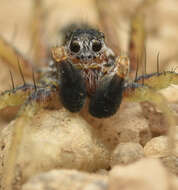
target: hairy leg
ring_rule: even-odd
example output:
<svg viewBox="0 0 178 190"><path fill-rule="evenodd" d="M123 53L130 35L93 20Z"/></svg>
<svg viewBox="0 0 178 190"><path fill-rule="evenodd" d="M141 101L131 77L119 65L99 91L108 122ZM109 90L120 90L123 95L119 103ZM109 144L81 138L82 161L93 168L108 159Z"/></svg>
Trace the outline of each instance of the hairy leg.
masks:
<svg viewBox="0 0 178 190"><path fill-rule="evenodd" d="M129 69L129 61L128 57L120 56L116 58L116 67L117 71L115 72L114 76L105 77L100 83L98 88L95 93L91 98L91 100L89 106L89 112L94 116L99 118L108 117L113 116L111 115L115 114L119 107L122 100L122 96L124 89L125 78L126 80L128 75Z"/></svg>
<svg viewBox="0 0 178 190"><path fill-rule="evenodd" d="M32 43L33 53L33 61L34 61L36 66L39 68L42 66L46 66L49 60L49 47L46 39L46 35L45 22L47 17L49 13L44 4L45 4L43 0L32 0L32 11L30 25L30 35Z"/></svg>
<svg viewBox="0 0 178 190"><path fill-rule="evenodd" d="M91 100L89 106L89 112L94 116L100 118L112 116L114 114L115 114L119 107L122 99L122 95L123 91L124 80L116 75L114 75L114 77L108 81L103 81L99 88L97 89L95 94L91 97Z"/></svg>
<svg viewBox="0 0 178 190"><path fill-rule="evenodd" d="M9 43L1 36L0 37L0 58L5 61L8 65L16 71L19 71L18 62L20 62L23 72L24 76L29 77L31 77L32 73L32 65L31 61L26 58L14 47Z"/></svg>
<svg viewBox="0 0 178 190"><path fill-rule="evenodd" d="M61 101L65 108L72 112L78 112L83 107L86 97L87 93L86 92L85 82L81 74L80 70L75 68L68 60L64 60L66 61L61 61L59 65L60 75L60 83L59 87L60 89L59 93L60 95Z"/></svg>
<svg viewBox="0 0 178 190"><path fill-rule="evenodd" d="M1 180L1 186L3 190L12 190L12 185L14 180L15 174L16 162L18 153L21 143L25 126L30 123L33 118L33 117L40 109L47 108L57 108L61 105L59 105L57 89L55 87L49 86L44 88L37 88L29 97L21 108L13 125L14 129L7 156L5 160L5 164L3 170L3 176Z"/></svg>
<svg viewBox="0 0 178 190"><path fill-rule="evenodd" d="M14 88L15 89L5 91L0 94L0 110L5 108L8 107L16 106L21 105L23 104L29 95L30 94L34 91L34 85L30 84L25 84L25 85Z"/></svg>

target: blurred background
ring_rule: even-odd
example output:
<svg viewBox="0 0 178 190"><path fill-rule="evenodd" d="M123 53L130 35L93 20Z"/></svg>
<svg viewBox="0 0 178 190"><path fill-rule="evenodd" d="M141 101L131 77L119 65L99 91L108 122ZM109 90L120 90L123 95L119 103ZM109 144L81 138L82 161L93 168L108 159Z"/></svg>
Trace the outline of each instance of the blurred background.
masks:
<svg viewBox="0 0 178 190"><path fill-rule="evenodd" d="M45 39L49 45L59 44L61 38L59 31L65 26L70 23L76 23L80 22L87 23L102 29L103 20L108 22L107 23L104 29L109 31L106 37L107 41L109 42L111 38L117 41L118 48L120 52L128 53L128 46L130 35L130 22L138 7L145 1L149 2L148 5L144 9L143 14L146 33L146 47L148 63L148 72L153 72L156 68L156 61L157 53L160 52L160 61L163 70L170 69L173 65L177 65L178 54L178 10L177 12L178 4L178 0L100 0L41 0L45 14L45 25L44 29ZM0 34L26 55L30 57L30 48L31 44L30 35L30 27L33 11L33 0L0 0ZM101 15L100 11L104 10Z"/></svg>
<svg viewBox="0 0 178 190"><path fill-rule="evenodd" d="M62 37L60 31L69 24L74 23L87 23L92 26L98 28L105 33L106 39L107 42L118 55L122 54L129 55L129 48L130 40L134 35L135 32L131 26L134 15L140 12L141 18L143 22L141 26L144 30L144 37L138 38L141 41L146 40L144 46L146 50L147 74L156 71L157 65L157 54L160 53L160 71L173 70L178 71L178 12L178 0L64 0L36 0L36 2L41 2L43 13L41 25L42 25L40 38L43 36L42 40L50 47L59 44ZM25 56L30 58L34 55L33 40L31 36L32 29L32 25L36 22L37 18L35 14L39 14L38 7L34 15L34 4L35 0L0 0L0 35ZM9 68L4 61L0 60L0 66L1 70L0 79L0 92L11 88L11 84L9 72ZM15 84L22 83L22 80L18 72L12 71L13 73Z"/></svg>

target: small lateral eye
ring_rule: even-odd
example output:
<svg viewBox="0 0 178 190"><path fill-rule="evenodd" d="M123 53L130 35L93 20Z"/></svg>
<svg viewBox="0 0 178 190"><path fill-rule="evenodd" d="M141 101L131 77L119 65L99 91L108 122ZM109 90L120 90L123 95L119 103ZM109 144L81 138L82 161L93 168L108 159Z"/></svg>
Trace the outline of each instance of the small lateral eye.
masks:
<svg viewBox="0 0 178 190"><path fill-rule="evenodd" d="M102 45L100 41L94 41L92 45L92 50L96 52L100 51L102 47Z"/></svg>
<svg viewBox="0 0 178 190"><path fill-rule="evenodd" d="M76 41L72 41L74 42L71 42L70 46L70 50L75 53L79 52L80 50L80 46L78 42Z"/></svg>

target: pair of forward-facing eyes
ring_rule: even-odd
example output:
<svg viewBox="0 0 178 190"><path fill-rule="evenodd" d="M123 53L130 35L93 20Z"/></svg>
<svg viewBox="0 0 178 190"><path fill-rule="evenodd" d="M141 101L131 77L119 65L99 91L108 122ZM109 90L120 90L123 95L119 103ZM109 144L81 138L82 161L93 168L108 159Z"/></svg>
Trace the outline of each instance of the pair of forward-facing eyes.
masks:
<svg viewBox="0 0 178 190"><path fill-rule="evenodd" d="M81 48L80 43L76 40L75 40L71 42L69 47L72 52L77 53L81 50ZM93 40L92 43L92 50L95 52L99 52L102 48L102 43L98 40Z"/></svg>

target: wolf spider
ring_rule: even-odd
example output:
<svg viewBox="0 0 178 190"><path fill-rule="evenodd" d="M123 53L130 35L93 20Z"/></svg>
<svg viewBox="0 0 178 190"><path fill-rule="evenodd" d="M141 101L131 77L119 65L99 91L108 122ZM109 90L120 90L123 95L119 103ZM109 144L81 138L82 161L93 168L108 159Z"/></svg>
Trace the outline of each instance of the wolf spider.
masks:
<svg viewBox="0 0 178 190"><path fill-rule="evenodd" d="M57 46L51 49L51 59L48 68L40 72L41 76L37 84L33 73L33 84L26 83L19 63L19 69L23 79L24 83L23 85L15 88L14 85L12 75L11 76L13 88L12 90L8 90L0 94L0 109L8 107L22 104L20 111L18 113L14 126L16 133L14 133L9 151L9 153L4 170L5 186L9 186L12 182L15 166L14 160L17 155L17 149L18 145L21 141L24 125L30 121L40 108L51 109L56 109L60 107L60 101L64 107L71 112L79 112L82 108L87 97L89 98L89 113L93 116L99 118L109 117L116 113L121 103L123 95L143 99L147 88L145 88L146 84L141 83L144 80L148 81L156 76L159 77L165 75L177 81L177 75L174 73L159 73L159 72L149 75L144 75L135 79L135 82L129 83L128 79L129 67L129 61L128 57L120 56L117 57L109 47L105 43L104 38L104 34L94 29L87 28L83 29L76 29L67 36L63 46Z"/></svg>
<svg viewBox="0 0 178 190"><path fill-rule="evenodd" d="M41 77L37 85L33 74L34 84L27 84L24 79L20 65L19 68L21 74L24 81L24 85L15 88L13 83L13 89L3 92L0 96L4 103L4 105L1 109L6 106L9 106L15 98L17 104L19 103L18 98L19 97L23 103L24 99L26 105L33 101L47 103L49 100L50 104L53 100L57 100L53 98L54 92L58 96L64 107L71 112L79 112L83 106L86 98L88 96L90 100L89 107L89 113L95 117L101 118L104 117L108 117L114 114L118 109L122 99L122 94L124 89L125 79L127 76L129 69L129 61L127 57L120 56L116 57L113 52L105 43L104 38L104 34L94 29L88 28L84 29L77 29L66 36L65 42L63 46L59 46L52 48L52 58L47 69L41 72ZM28 99L21 98L25 96Z"/></svg>
<svg viewBox="0 0 178 190"><path fill-rule="evenodd" d="M57 109L61 106L60 101L64 107L71 112L79 112L84 105L86 98L89 98L89 113L96 118L103 118L113 116L117 111L123 98L133 99L139 101L148 100L148 96L145 96L147 89L158 89L157 83L160 85L160 78L162 81L161 85L165 86L172 83L178 84L177 74L173 72L159 72L159 68L156 73L136 77L133 83L128 80L129 68L129 58L125 56L116 56L112 50L106 44L104 38L104 34L95 29L89 28L79 28L67 34L63 46L57 46L51 49L51 58L48 66L45 70L37 71L39 81L37 83L33 72L33 84L26 83L21 67L19 62L19 70L24 83L22 86L15 87L11 73L11 77L13 89L0 93L0 110L9 107L22 105L19 111L14 124L14 133L10 147L7 160L4 169L4 186L8 187L12 184L15 168L15 162L17 155L17 150L21 141L23 130L25 123L30 121L40 108L51 109ZM23 72L28 71L30 67L28 63L21 55L19 61L23 63ZM10 46L0 38L0 45L5 46ZM12 48L11 51L13 55L19 54Z"/></svg>
<svg viewBox="0 0 178 190"><path fill-rule="evenodd" d="M35 82L34 71L33 74L33 84L26 83L19 63L19 68L24 84L21 86L15 88L13 81L12 74L11 75L13 90L8 90L0 94L0 109L10 106L15 106L24 103L19 114L25 111L23 110L34 102L37 107L52 108L58 108L61 102L64 107L71 112L79 112L82 108L87 97L89 98L89 112L93 117L102 118L109 117L116 113L121 103L123 95L126 96L136 96L133 89L140 87L149 87L149 80L155 80L155 76L160 77L165 75L169 77L172 82L177 81L177 74L173 72L158 72L147 75L143 75L135 78L134 82L130 83L128 79L129 69L129 58L125 56L116 56L110 48L106 44L104 38L104 33L98 31L98 30L90 28L79 28L67 34L64 45L51 48L51 60L49 61L49 65L46 69L39 71L40 75L38 83Z"/></svg>

